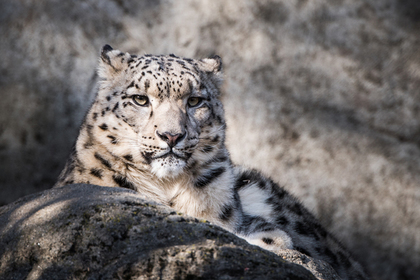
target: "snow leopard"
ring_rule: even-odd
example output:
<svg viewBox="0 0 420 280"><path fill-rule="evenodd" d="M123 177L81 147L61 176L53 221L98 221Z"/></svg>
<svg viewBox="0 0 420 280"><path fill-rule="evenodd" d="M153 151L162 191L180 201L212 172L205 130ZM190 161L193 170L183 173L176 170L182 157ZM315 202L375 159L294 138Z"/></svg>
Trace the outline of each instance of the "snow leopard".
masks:
<svg viewBox="0 0 420 280"><path fill-rule="evenodd" d="M292 249L330 264L343 279L368 279L363 269L333 235L326 231L312 214L294 197L272 180L255 170L243 168L234 164L225 145L226 122L220 97L222 78L222 59L218 56L201 59L182 58L173 54L167 55L134 55L114 49L106 44L101 50L98 69L98 89L96 97L83 122L73 150L55 186L59 188L69 184L83 183L132 189L155 201L169 206L184 214L207 220L245 239L250 243L278 254L285 249Z"/></svg>

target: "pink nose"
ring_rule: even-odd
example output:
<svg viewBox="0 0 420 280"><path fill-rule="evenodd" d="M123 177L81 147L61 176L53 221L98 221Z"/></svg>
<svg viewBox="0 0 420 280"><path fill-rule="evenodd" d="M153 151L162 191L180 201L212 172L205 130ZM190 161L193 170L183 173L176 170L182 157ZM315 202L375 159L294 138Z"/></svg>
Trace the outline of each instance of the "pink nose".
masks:
<svg viewBox="0 0 420 280"><path fill-rule="evenodd" d="M184 138L186 134L185 133L181 134L182 133L174 134L167 132L162 133L162 134L156 131L157 135L163 140L172 148Z"/></svg>

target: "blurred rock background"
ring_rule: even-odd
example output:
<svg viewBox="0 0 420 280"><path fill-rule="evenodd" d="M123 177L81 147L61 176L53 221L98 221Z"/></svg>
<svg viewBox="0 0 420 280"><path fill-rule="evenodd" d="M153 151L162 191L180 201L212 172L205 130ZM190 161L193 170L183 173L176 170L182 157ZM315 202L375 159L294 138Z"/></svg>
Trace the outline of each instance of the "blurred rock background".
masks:
<svg viewBox="0 0 420 280"><path fill-rule="evenodd" d="M296 0L285 1L161 0L137 1L133 0L39 1L1 0L0 9L0 204L6 204L22 196L50 188L64 165L85 112L94 96L96 79L95 69L100 48L107 43L115 48L133 53L174 54L187 57L202 58L216 53L223 58L225 77L223 95L228 125L228 145L235 162L260 169L297 196L319 217L323 224L345 244L376 279L420 279L420 2L413 0Z"/></svg>

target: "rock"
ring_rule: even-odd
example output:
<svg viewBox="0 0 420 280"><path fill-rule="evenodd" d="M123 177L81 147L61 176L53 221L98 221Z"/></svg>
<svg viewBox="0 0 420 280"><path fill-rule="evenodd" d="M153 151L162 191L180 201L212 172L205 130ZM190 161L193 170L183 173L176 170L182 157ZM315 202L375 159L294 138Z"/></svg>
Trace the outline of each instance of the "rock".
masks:
<svg viewBox="0 0 420 280"><path fill-rule="evenodd" d="M316 279L313 275L301 266L293 264L274 254L252 245L214 225L177 213L173 209L142 199L139 194L127 189L78 184L46 191L25 197L0 209L0 279L201 279ZM336 279L333 271L319 279Z"/></svg>
<svg viewBox="0 0 420 280"><path fill-rule="evenodd" d="M309 270L317 279L333 279L337 280L341 279L331 266L327 263L320 260L314 259L297 251L293 250L282 250L281 257L288 261L302 266Z"/></svg>
<svg viewBox="0 0 420 280"><path fill-rule="evenodd" d="M0 204L5 204L25 195L50 188L63 167L76 137L78 128L95 92L95 69L101 46L108 43L116 48L134 53L174 54L197 58L218 54L223 58L225 77L223 99L227 115L228 145L234 161L263 171L301 199L306 206L313 211L327 229L335 234L376 279L420 279L420 187L420 105L419 4L414 0L350 1L303 0L289 1L272 0L250 1L201 0L147 1L121 0L61 1L53 0L31 1L1 0L0 5L0 51L2 55L0 62Z"/></svg>

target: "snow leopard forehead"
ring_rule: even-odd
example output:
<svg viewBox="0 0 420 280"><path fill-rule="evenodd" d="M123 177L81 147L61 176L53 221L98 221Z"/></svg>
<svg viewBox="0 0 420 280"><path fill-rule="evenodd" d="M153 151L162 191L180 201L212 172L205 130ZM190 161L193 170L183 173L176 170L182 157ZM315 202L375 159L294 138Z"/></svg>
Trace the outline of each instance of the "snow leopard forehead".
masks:
<svg viewBox="0 0 420 280"><path fill-rule="evenodd" d="M153 95L161 100L165 98L180 99L187 95L194 93L201 93L205 83L205 77L197 68L197 62L191 59L185 59L179 58L173 55L165 56L146 55L138 57L129 62L129 68L126 72L131 72L130 76L134 77L127 88L127 92L132 88L145 94Z"/></svg>
<svg viewBox="0 0 420 280"><path fill-rule="evenodd" d="M112 49L111 47L107 45L103 47L101 54L101 61L98 72L100 77L106 82L115 81L119 81L119 86L126 86L125 91L137 91L148 95L152 95L162 100L166 98L180 99L187 95L194 93L206 94L217 96L219 94L217 89L221 81L221 59L217 56L199 60L183 58L173 55L148 55L138 56Z"/></svg>

